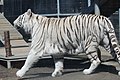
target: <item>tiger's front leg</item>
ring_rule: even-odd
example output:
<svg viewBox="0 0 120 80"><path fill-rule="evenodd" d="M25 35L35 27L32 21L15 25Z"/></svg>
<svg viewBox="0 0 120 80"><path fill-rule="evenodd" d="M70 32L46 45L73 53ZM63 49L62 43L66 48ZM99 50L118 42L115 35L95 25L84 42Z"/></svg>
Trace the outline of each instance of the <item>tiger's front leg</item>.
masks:
<svg viewBox="0 0 120 80"><path fill-rule="evenodd" d="M33 53L35 52L32 50L31 50L26 60L24 65L21 69L16 72L16 76L20 78L22 78L28 70L32 67L33 63L37 62L39 58L39 56Z"/></svg>
<svg viewBox="0 0 120 80"><path fill-rule="evenodd" d="M90 60L91 61L91 65L90 65L89 69L86 69L82 72L85 74L91 74L98 66L101 62L99 58L98 57L97 50L95 46L91 46L87 49L86 54Z"/></svg>
<svg viewBox="0 0 120 80"><path fill-rule="evenodd" d="M55 69L53 73L52 72L52 77L54 77L61 76L63 71L63 67L64 57L63 55L54 55L51 57L53 57L55 65Z"/></svg>

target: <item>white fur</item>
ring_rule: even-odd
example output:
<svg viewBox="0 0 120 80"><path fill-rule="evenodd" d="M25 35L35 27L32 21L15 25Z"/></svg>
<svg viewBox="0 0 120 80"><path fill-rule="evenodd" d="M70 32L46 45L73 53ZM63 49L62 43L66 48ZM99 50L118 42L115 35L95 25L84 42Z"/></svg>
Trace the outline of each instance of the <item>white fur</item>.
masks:
<svg viewBox="0 0 120 80"><path fill-rule="evenodd" d="M99 40L103 38L105 34L103 34L104 32L99 33L99 28L103 29L103 25L104 27L106 26L107 31L112 31L108 29L111 29L108 27L111 27L113 29L112 32L114 32L114 28L109 20L106 20L109 22L110 26L108 26L102 23L106 23L103 20L99 21L99 26L96 24L92 23L93 27L91 26L96 32L90 30L92 29L87 28L87 26L84 26L85 30L82 29L83 26L81 27L79 27L79 29L76 34L80 35L79 37L78 35L79 42L80 40L81 45L78 46L77 40L75 34L76 31L72 32L70 32L70 35L74 35L71 38L73 42L73 44L71 41L68 37L67 33L66 35L63 28L66 27L66 29L70 29L70 24L68 23L70 19L70 17L67 17L66 20L65 24L63 27L64 19L63 17L60 22L59 19L55 18L51 18L43 17L39 15L32 13L30 9L28 11L24 13L24 20L19 21L23 15L19 16L14 22L14 25L20 26L20 27L25 29L26 32L30 32L32 33L32 37L31 50L28 56L24 65L16 74L19 77L21 77L25 75L25 74L33 64L35 62L41 57L44 55L60 54L63 53L61 54L72 52L70 53L77 52L81 52L86 49L87 49L86 53L88 54L88 58L91 59L94 57L92 56L97 56L97 48L99 44L98 43L102 40ZM59 61L59 60L55 62L55 69L52 75L54 77L62 75L63 67L63 61ZM86 69L82 72L85 74L89 74L93 72L100 63L100 61L97 57L97 60L93 60L89 69ZM76 17L77 16L73 16L72 20L73 22L73 30L75 30L77 28L74 21L76 20ZM80 23L83 23L82 17L80 16L78 17L81 19L77 19L78 21L75 23L80 26L79 24L78 22L81 21ZM95 21L97 24L97 21L104 18L105 20L106 18L101 16L100 18L96 17L92 17L97 19ZM86 25L91 25L87 22L88 20L87 16L93 16L91 15L84 15L85 18L86 16ZM64 45L66 45L70 51L68 51L66 50ZM72 50L73 46L75 46L77 47L76 50ZM114 35L114 33L109 33L109 37L111 35ZM93 50L94 54L89 54L87 53L92 52ZM96 35L100 35L103 37L96 37ZM83 39L84 35L86 38L83 42L84 37ZM86 44L87 40L91 40L87 42L91 43L89 43ZM49 28L48 25L49 20L53 20L49 22ZM63 43L63 41L61 38L63 38L65 43ZM105 44L107 40L108 41L109 41L108 39L106 40L105 38ZM54 21L54 20L56 20L56 26ZM59 22L62 24L58 25L58 23ZM113 46L116 43L112 43ZM92 39L93 41L94 42L90 42ZM69 44L68 40L71 43ZM82 45L86 45L86 47ZM118 52L116 49L118 48L114 49ZM118 74L120 75L120 71ZM91 36L89 35L90 33L91 35ZM72 46L69 45L72 44ZM62 46L62 47L60 46L61 44ZM85 49L82 48L84 47ZM58 41L59 39L59 43ZM108 42L107 44L109 44ZM50 29L47 29L48 28ZM59 30L60 29L62 30ZM87 33L89 34L86 34ZM61 36L62 34L62 37ZM90 37L87 37L88 36Z"/></svg>
<svg viewBox="0 0 120 80"><path fill-rule="evenodd" d="M22 78L28 70L32 67L33 63L37 61L39 58L39 56L34 54L33 55L34 51L32 50L31 50L26 60L24 65L21 69L17 71L16 76Z"/></svg>
<svg viewBox="0 0 120 80"><path fill-rule="evenodd" d="M87 75L92 73L100 63L100 60L98 59L96 60L94 60L91 64L90 68L89 69L85 69L83 72L84 74L88 74Z"/></svg>
<svg viewBox="0 0 120 80"><path fill-rule="evenodd" d="M21 78L25 75L25 71L19 70L16 72L16 76Z"/></svg>
<svg viewBox="0 0 120 80"><path fill-rule="evenodd" d="M57 61L55 64L55 69L53 73L52 72L52 77L61 76L63 71L63 61Z"/></svg>
<svg viewBox="0 0 120 80"><path fill-rule="evenodd" d="M118 73L119 77L120 75L120 70Z"/></svg>

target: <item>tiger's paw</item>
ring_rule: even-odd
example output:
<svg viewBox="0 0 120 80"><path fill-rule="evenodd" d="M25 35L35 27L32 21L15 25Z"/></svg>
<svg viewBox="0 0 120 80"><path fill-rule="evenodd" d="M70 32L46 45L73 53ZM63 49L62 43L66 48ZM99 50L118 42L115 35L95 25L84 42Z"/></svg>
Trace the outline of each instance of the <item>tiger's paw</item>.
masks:
<svg viewBox="0 0 120 80"><path fill-rule="evenodd" d="M87 75L88 75L92 73L93 72L89 69L86 69L82 72Z"/></svg>
<svg viewBox="0 0 120 80"><path fill-rule="evenodd" d="M57 71L55 71L52 73L52 77L57 77L61 76L63 71L61 70Z"/></svg>
<svg viewBox="0 0 120 80"><path fill-rule="evenodd" d="M16 73L16 75L18 78L22 78L24 75L26 73L20 70L19 69Z"/></svg>
<svg viewBox="0 0 120 80"><path fill-rule="evenodd" d="M118 73L119 77L120 75L120 70Z"/></svg>

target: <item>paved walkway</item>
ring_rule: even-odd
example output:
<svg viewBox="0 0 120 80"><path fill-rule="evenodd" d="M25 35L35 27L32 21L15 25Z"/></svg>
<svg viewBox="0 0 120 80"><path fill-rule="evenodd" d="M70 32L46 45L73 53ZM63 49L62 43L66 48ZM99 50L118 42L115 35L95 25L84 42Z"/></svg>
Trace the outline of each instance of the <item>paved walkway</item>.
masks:
<svg viewBox="0 0 120 80"><path fill-rule="evenodd" d="M120 67L118 67L119 65L117 63L110 59L112 57L104 56L103 55L103 60L106 61L102 63L96 70L93 74L89 75L84 75L82 72L84 68L88 68L90 64L86 58L80 59L82 60L77 60L65 59L64 66L65 64L64 74L62 76L58 77L55 78L51 77L51 73L53 72L54 68L54 64L52 59L45 59L41 60L37 63L36 64L34 67L29 70L22 80L120 80L120 76L117 75L117 70L120 70ZM19 68L16 68L8 69L2 66L0 66L0 80L18 80L18 79L15 75L15 74L18 69ZM17 66L21 63L19 61L19 64L13 63L16 64ZM114 67L117 66L117 68Z"/></svg>

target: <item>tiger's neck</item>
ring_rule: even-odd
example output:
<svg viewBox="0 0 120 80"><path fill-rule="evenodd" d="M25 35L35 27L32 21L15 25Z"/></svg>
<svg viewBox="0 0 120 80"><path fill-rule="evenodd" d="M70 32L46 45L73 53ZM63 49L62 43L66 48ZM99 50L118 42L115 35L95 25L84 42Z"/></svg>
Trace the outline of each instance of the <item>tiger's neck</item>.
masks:
<svg viewBox="0 0 120 80"><path fill-rule="evenodd" d="M32 34L31 32L32 37L32 41L35 43L42 40L44 38L45 34L44 34L46 30L45 31L46 27L45 29L46 24L45 26L47 19L47 18L41 16L36 14L34 17L35 18L31 20L35 20L33 21L34 23L33 22Z"/></svg>

